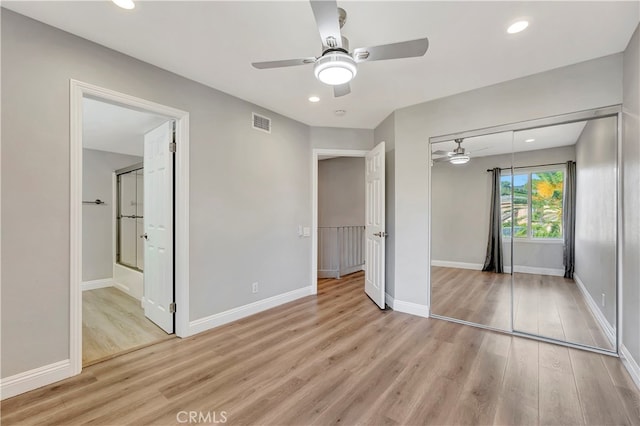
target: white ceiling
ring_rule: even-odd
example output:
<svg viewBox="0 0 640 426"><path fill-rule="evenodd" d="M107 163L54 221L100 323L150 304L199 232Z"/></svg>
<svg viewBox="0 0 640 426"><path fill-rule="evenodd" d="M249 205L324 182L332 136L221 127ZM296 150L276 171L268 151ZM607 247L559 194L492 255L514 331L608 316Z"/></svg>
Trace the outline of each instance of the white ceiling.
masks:
<svg viewBox="0 0 640 426"><path fill-rule="evenodd" d="M144 134L167 121L167 118L91 99L85 98L83 102L83 147L85 148L143 157Z"/></svg>
<svg viewBox="0 0 640 426"><path fill-rule="evenodd" d="M198 1L194 2L138 1L135 10L122 10L109 1L3 1L3 6L215 88L314 126L374 128L390 113L399 108L563 66L623 51L640 19L639 1L564 2L396 1L339 1L338 5L346 9L348 16L343 32L354 48L428 37L431 46L424 57L374 62L361 64L349 95L334 100L330 88L314 79L312 66L265 70L252 69L250 62L316 56L320 54L320 39L308 1ZM505 32L508 23L525 16L531 23L526 31L511 36ZM307 98L313 94L322 98L318 104L308 103ZM347 110L340 118L333 113L339 109Z"/></svg>
<svg viewBox="0 0 640 426"><path fill-rule="evenodd" d="M515 132L506 132L467 138L461 143L471 158L530 151L558 147L575 145L587 122L579 122L545 127ZM432 144L432 151L442 150L451 151L458 145L453 141ZM534 142L524 142L529 139L534 139Z"/></svg>

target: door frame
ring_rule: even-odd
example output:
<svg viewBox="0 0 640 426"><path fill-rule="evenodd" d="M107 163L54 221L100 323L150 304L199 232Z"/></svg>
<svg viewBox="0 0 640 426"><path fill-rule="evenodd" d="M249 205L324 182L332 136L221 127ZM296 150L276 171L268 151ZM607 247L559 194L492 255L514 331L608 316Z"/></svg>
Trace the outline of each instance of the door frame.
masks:
<svg viewBox="0 0 640 426"><path fill-rule="evenodd" d="M355 150L333 149L313 149L312 152L311 168L312 172L312 222L311 243L312 247L311 254L311 264L310 285L312 289L311 294L317 294L317 283L318 229L318 161L321 156L346 157L360 157L364 158L371 150Z"/></svg>
<svg viewBox="0 0 640 426"><path fill-rule="evenodd" d="M174 251L174 287L176 308L175 319L175 334L180 337L189 336L189 163L189 113L184 111L70 78L70 316L69 355L72 375L80 374L82 367L82 292L81 288L82 274L82 148L83 98L87 97L163 116L176 121L176 146L174 175L175 183L174 202L175 208L174 247L179 248Z"/></svg>

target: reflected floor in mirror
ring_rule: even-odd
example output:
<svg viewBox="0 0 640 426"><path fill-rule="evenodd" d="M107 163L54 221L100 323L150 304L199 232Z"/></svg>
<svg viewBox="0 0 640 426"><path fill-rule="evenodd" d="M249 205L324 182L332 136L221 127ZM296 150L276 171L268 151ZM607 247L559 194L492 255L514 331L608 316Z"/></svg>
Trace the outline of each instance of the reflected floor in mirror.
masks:
<svg viewBox="0 0 640 426"><path fill-rule="evenodd" d="M612 350L615 348L592 314L580 290L573 280L552 276L532 274L516 273L514 277L514 329L518 331L589 346ZM432 267L432 313L453 318L476 323L499 329L510 330L510 321L511 275L456 268Z"/></svg>
<svg viewBox="0 0 640 426"><path fill-rule="evenodd" d="M574 280L561 277L534 274L514 273L514 330L574 343L610 350L614 350L615 346L609 339L591 312L580 289Z"/></svg>
<svg viewBox="0 0 640 426"><path fill-rule="evenodd" d="M431 267L431 312L434 314L471 322L502 330L511 330L511 311L510 307L511 299L511 274L499 274L474 270L443 267Z"/></svg>

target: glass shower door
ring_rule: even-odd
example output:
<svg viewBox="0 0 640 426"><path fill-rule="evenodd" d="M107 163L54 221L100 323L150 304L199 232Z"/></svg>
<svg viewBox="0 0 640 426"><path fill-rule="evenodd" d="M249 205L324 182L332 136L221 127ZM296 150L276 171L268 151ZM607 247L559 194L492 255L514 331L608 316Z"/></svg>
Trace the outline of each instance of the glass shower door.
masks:
<svg viewBox="0 0 640 426"><path fill-rule="evenodd" d="M142 271L144 266L143 257L144 245L143 238L144 234L143 209L143 169L141 167L134 169L128 168L121 173L117 172L117 244L116 257L117 263L137 270Z"/></svg>

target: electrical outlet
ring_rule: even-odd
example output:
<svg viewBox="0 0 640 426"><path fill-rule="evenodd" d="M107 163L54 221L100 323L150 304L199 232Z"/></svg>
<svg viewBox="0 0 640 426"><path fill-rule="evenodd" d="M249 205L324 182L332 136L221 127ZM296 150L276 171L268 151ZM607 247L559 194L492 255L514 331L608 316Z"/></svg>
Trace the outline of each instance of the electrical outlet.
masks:
<svg viewBox="0 0 640 426"><path fill-rule="evenodd" d="M252 293L258 293L258 282L254 282L252 285Z"/></svg>
<svg viewBox="0 0 640 426"><path fill-rule="evenodd" d="M601 298L601 303L602 307L605 307L605 293L602 293Z"/></svg>

